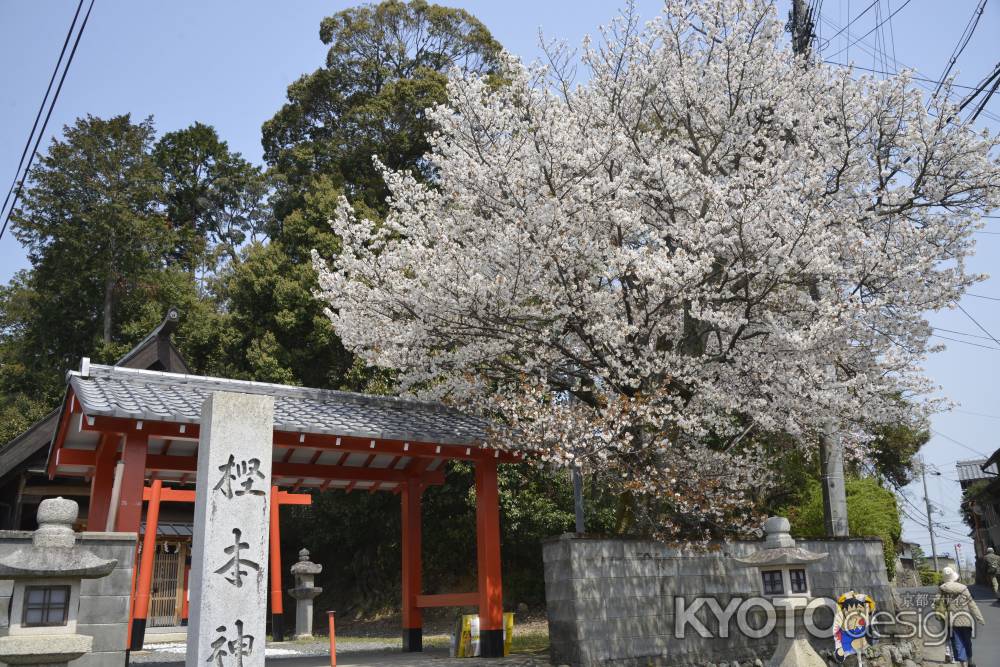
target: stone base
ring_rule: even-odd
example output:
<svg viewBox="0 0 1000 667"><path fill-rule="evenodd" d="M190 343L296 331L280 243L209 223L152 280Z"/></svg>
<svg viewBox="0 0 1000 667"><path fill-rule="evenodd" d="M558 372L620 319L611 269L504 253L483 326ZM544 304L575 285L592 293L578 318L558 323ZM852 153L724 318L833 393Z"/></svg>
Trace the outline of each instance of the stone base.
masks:
<svg viewBox="0 0 1000 667"><path fill-rule="evenodd" d="M305 640L314 640L315 636L309 632L304 634L296 634L293 639L296 641Z"/></svg>
<svg viewBox="0 0 1000 667"><path fill-rule="evenodd" d="M29 666L36 665L54 666L63 665L90 652L93 644L93 638L88 635L13 635L0 638L0 661L9 665Z"/></svg>
<svg viewBox="0 0 1000 667"><path fill-rule="evenodd" d="M481 630L479 639L480 649L480 656L484 658L495 658L504 656L504 638L502 629L492 630Z"/></svg>
<svg viewBox="0 0 1000 667"><path fill-rule="evenodd" d="M422 628L405 628L402 630L403 652L422 652Z"/></svg>
<svg viewBox="0 0 1000 667"><path fill-rule="evenodd" d="M785 599L786 608L776 607L776 614L777 618L776 629L780 637L775 652L767 663L767 667L826 667L826 662L815 650L810 643L804 620L805 606L805 600L791 599ZM789 613L793 614L794 630L794 637L787 637L784 631L786 617Z"/></svg>

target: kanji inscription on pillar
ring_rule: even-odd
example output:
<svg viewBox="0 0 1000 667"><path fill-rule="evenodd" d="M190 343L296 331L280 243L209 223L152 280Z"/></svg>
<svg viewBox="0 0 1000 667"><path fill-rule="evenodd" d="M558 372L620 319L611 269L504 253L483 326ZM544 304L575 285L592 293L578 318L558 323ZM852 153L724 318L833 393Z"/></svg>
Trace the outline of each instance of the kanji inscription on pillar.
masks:
<svg viewBox="0 0 1000 667"><path fill-rule="evenodd" d="M269 513L273 426L273 397L216 391L205 402L202 411L198 457L191 576L189 638L187 644L186 667L263 667L266 622Z"/></svg>

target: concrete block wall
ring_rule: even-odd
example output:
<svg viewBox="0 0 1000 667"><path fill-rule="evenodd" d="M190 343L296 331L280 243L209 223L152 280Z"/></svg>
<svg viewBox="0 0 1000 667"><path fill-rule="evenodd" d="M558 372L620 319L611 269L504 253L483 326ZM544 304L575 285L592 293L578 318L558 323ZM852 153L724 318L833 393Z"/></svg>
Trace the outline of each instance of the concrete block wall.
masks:
<svg viewBox="0 0 1000 667"><path fill-rule="evenodd" d="M678 597L689 607L696 597L712 596L723 610L735 598L748 599L760 596L757 571L737 565L731 557L745 555L760 548L760 542L724 543L704 552L649 541L596 539L569 535L547 541L543 549L544 567L552 663L578 666L619 665L623 667L691 665L770 657L777 638L752 639L739 632L734 618L725 630L705 605L694 614L713 635L702 638L688 626L682 638L677 637L676 618ZM804 548L831 554L827 560L809 568L814 595L832 597L852 589L872 594L881 609L891 609L892 597L885 571L880 539L799 541ZM827 627L833 619L824 609L816 614L817 623ZM832 639L822 643L822 648L831 648Z"/></svg>
<svg viewBox="0 0 1000 667"><path fill-rule="evenodd" d="M129 621L129 603L137 539L134 533L85 532L78 534L77 544L105 559L117 559L118 565L106 578L82 580L77 631L93 637L93 653L70 662L70 667L124 667ZM0 558L31 543L31 531L0 531ZM13 585L12 580L0 580L0 636L7 635L9 624L9 608Z"/></svg>

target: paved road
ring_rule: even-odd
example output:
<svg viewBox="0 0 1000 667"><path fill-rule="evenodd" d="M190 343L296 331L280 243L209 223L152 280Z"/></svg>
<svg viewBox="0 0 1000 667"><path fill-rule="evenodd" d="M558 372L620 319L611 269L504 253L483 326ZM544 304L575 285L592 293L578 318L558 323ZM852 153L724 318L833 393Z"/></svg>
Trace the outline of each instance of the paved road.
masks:
<svg viewBox="0 0 1000 667"><path fill-rule="evenodd" d="M419 653L404 653L397 651L352 651L338 654L337 666L362 667L476 667L476 665L488 665L492 667L526 667L530 664L540 662L547 664L547 654L538 660L533 660L529 655L513 655L503 659L484 661L449 658L447 649L432 649ZM284 657L267 658L266 663L267 667L330 667L329 655L322 656ZM153 656L145 655L140 657L141 663L165 667L172 667L185 664L182 655L163 655Z"/></svg>

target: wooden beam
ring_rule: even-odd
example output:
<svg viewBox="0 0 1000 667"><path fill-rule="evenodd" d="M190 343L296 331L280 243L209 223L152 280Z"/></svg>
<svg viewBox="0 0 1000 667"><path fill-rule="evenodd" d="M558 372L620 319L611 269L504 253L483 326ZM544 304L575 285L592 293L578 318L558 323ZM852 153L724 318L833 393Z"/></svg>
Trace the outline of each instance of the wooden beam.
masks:
<svg viewBox="0 0 1000 667"><path fill-rule="evenodd" d="M475 461L493 459L500 463L520 463L525 459L517 452L508 452L466 444L462 445L356 437L281 431L275 430L273 436L274 444L284 447L389 454L411 457L445 458ZM149 436L192 441L198 441L200 430L199 424L84 415L81 425L83 431L123 433L143 433Z"/></svg>
<svg viewBox="0 0 1000 667"><path fill-rule="evenodd" d="M444 484L444 471L422 472L426 465L419 466L420 470L412 465L406 470L339 465L326 465L303 463L274 463L272 467L272 475L303 479L307 478L361 482L403 482L415 475L419 475L421 483L427 486ZM146 470L154 472L166 471L192 473L196 472L197 460L195 456L177 456L147 455L145 459ZM57 455L59 465L86 467L94 467L97 463L97 453L91 450L61 449ZM430 459L419 459L429 464ZM368 463L374 455L369 455Z"/></svg>
<svg viewBox="0 0 1000 667"><path fill-rule="evenodd" d="M174 440L184 440L195 441L199 440L200 428L198 424L147 420L101 416L92 416L84 415L81 424L81 430L86 431L122 433L140 433L150 437L162 437Z"/></svg>
<svg viewBox="0 0 1000 667"><path fill-rule="evenodd" d="M73 390L70 388L68 390L63 411L60 417L59 426L50 451L47 466L47 473L50 480L54 479L57 463L57 457L65 441L66 436L76 402Z"/></svg>
<svg viewBox="0 0 1000 667"><path fill-rule="evenodd" d="M90 486L84 485L69 484L65 485L55 484L44 484L46 485L25 486L21 492L21 496L26 497L42 497L69 496L80 496L85 497L91 495L91 490Z"/></svg>
<svg viewBox="0 0 1000 667"><path fill-rule="evenodd" d="M287 447L292 446L296 447L396 455L410 457L442 458L468 460L496 459L500 463L523 463L523 458L517 454L493 449L483 448L473 445L457 445L360 437L274 431L274 444Z"/></svg>
<svg viewBox="0 0 1000 667"><path fill-rule="evenodd" d="M472 592L470 593L438 594L427 595L423 594L416 596L416 607L421 608L444 607L478 606L480 598L478 592Z"/></svg>

